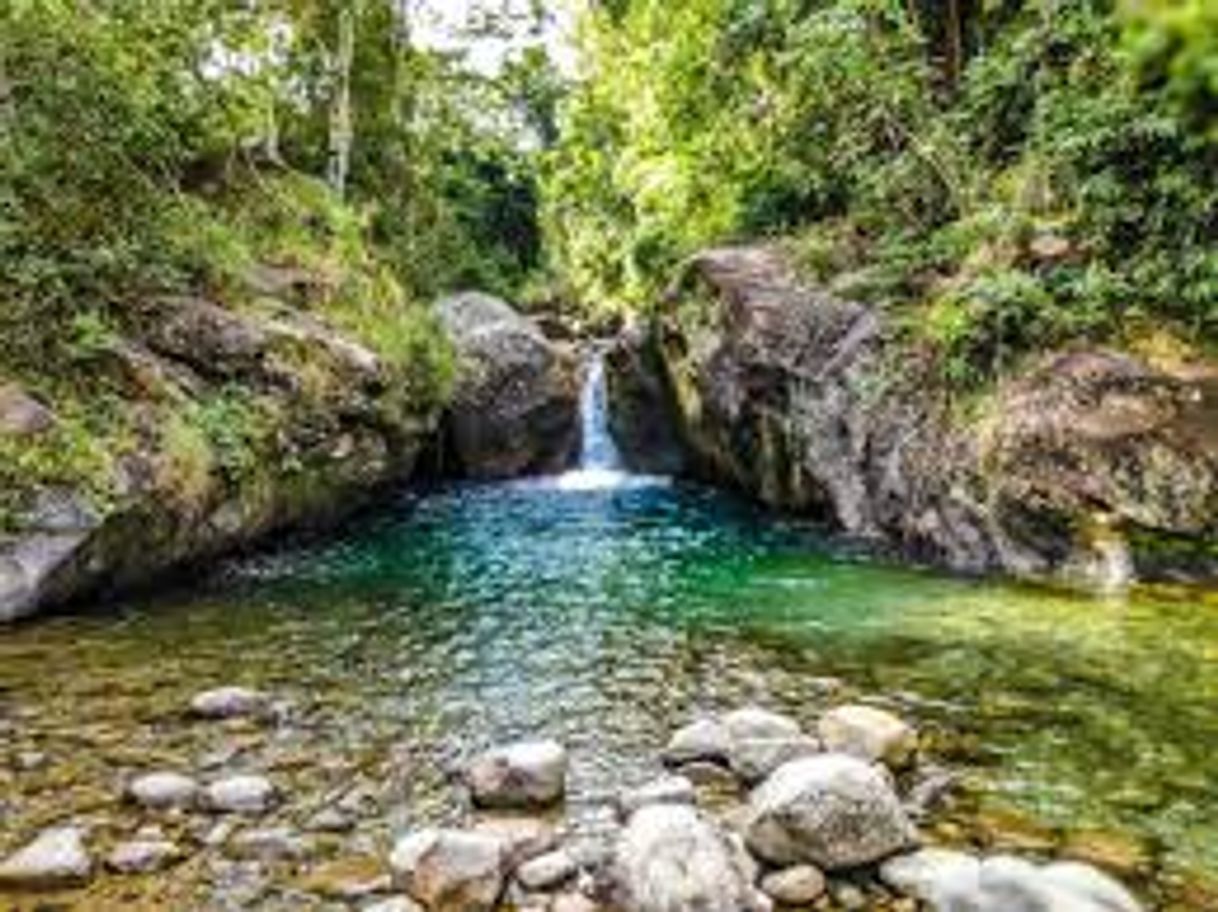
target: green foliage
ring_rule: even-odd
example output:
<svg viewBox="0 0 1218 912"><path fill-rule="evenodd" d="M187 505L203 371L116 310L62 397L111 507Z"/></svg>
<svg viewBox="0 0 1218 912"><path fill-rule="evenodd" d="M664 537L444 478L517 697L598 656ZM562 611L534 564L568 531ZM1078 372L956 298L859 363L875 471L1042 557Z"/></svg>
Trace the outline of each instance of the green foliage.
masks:
<svg viewBox="0 0 1218 912"><path fill-rule="evenodd" d="M1071 341L1121 336L1130 325L1163 320L1197 341L1218 338L1218 159L1213 136L1218 58L1212 2L1130 2L1120 16L1109 2L960 4L957 21L935 3L900 5L871 0L683 0L629 0L587 12L582 24L588 71L563 110L564 138L547 165L546 225L555 251L581 294L614 307L647 307L659 300L675 265L699 247L769 235L788 236L797 257L816 278L899 311L900 323L942 351L947 376L960 384L981 384L1013 366L1021 354Z"/></svg>

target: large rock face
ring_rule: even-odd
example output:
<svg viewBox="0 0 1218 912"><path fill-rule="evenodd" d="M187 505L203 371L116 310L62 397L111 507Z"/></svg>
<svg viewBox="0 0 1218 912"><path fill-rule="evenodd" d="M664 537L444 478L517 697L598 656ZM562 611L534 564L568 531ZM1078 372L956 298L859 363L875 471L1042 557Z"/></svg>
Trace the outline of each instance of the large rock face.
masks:
<svg viewBox="0 0 1218 912"><path fill-rule="evenodd" d="M709 251L694 259L684 285L702 289L685 297L703 302L700 317L690 317L693 307L675 307L652 328L684 439L698 474L748 490L766 503L823 517L847 533L880 541L906 555L968 572L1001 571L1036 577L1054 576L1115 585L1137 576L1218 575L1218 364L1200 364L1168 371L1121 353L1099 350L1051 355L995 392L984 418L964 419L952 410L930 358L888 332L878 312L803 285L777 251L765 247Z"/></svg>
<svg viewBox="0 0 1218 912"><path fill-rule="evenodd" d="M206 560L290 526L326 523L362 504L379 486L408 478L438 419L436 404L417 401L396 368L311 315L273 301L239 311L202 298L169 297L143 302L126 335L110 341L97 370L99 388L119 391L131 440L102 477L78 486L44 487L35 481L15 495L21 506L0 528L0 624L73 598L146 583L174 568ZM0 380L0 433L11 446L47 446L44 435L55 432L53 415ZM91 496L92 481L110 492L102 502Z"/></svg>
<svg viewBox="0 0 1218 912"><path fill-rule="evenodd" d="M502 301L484 294L470 293L449 297L438 304L438 314L455 347L459 358L457 390L445 421L445 444L441 459L444 473L486 479L555 471L566 465L578 441L578 364L571 354L547 340L538 327Z"/></svg>

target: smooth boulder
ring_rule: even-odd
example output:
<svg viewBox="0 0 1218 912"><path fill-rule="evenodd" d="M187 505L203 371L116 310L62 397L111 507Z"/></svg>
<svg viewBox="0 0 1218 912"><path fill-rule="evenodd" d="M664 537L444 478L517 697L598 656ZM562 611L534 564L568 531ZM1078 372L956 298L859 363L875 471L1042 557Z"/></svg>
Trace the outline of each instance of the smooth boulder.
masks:
<svg viewBox="0 0 1218 912"><path fill-rule="evenodd" d="M632 816L616 843L613 861L613 877L618 901L625 912L769 912L771 903L753 887L751 866L744 852L721 831L693 808L680 805L660 804L644 807Z"/></svg>
<svg viewBox="0 0 1218 912"><path fill-rule="evenodd" d="M443 471L457 476L484 479L508 477L559 470L566 464L577 443L579 383L576 360L563 348L549 341L535 324L503 301L485 294L469 293L448 297L437 304L437 315L457 351L458 379L444 424Z"/></svg>
<svg viewBox="0 0 1218 912"><path fill-rule="evenodd" d="M777 770L751 794L745 836L749 847L757 856L779 867L808 863L830 873L879 861L909 847L916 836L888 777L878 769L849 755L826 754L790 762Z"/></svg>
<svg viewBox="0 0 1218 912"><path fill-rule="evenodd" d="M400 840L393 850L390 860L395 885L432 912L492 912L504 890L506 865L503 843L492 836L452 830L429 829L412 834Z"/></svg>
<svg viewBox="0 0 1218 912"><path fill-rule="evenodd" d="M221 813L232 813L250 815L260 815L270 810L278 800L278 792L274 785L264 777L255 775L238 775L216 781L207 788L204 794L204 802L209 809Z"/></svg>
<svg viewBox="0 0 1218 912"><path fill-rule="evenodd" d="M525 742L488 751L475 759L466 771L466 777L475 805L488 808L536 808L550 806L561 799L565 791L568 756L564 747L555 740L532 742Z"/></svg>
<svg viewBox="0 0 1218 912"><path fill-rule="evenodd" d="M80 829L73 827L60 827L44 831L31 842L0 863L0 889L51 889L79 884L89 880L93 869L92 861L84 843L84 835Z"/></svg>
<svg viewBox="0 0 1218 912"><path fill-rule="evenodd" d="M260 716L268 712L271 705L270 696L257 690L239 686L224 686L199 693L191 700L190 709L192 714L201 718L214 719L224 719L240 717Z"/></svg>
<svg viewBox="0 0 1218 912"><path fill-rule="evenodd" d="M869 762L882 762L894 769L902 769L909 765L917 752L918 738L916 730L902 719L887 711L864 705L846 705L830 710L818 722L818 734L826 750L853 755Z"/></svg>
<svg viewBox="0 0 1218 912"><path fill-rule="evenodd" d="M1041 866L1012 856L997 856L983 860L962 853L937 849L925 849L891 859L881 867L881 877L887 885L905 895L926 903L938 912L1141 912L1141 905L1121 884L1091 866L1075 862L1060 862Z"/></svg>
<svg viewBox="0 0 1218 912"><path fill-rule="evenodd" d="M728 763L732 770L744 781L751 784L760 782L785 763L819 753L820 744L802 732L798 723L789 717L755 707L746 707L729 713L722 720L728 735Z"/></svg>

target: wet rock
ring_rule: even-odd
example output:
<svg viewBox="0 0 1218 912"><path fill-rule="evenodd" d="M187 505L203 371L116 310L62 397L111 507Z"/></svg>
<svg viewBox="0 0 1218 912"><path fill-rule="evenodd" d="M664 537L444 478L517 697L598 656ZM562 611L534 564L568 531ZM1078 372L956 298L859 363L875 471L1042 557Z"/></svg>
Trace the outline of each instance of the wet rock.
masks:
<svg viewBox="0 0 1218 912"><path fill-rule="evenodd" d="M752 793L746 837L749 849L768 862L782 866L806 862L830 872L876 862L909 847L915 835L889 779L877 769L853 757L839 754L827 754L786 763Z"/></svg>
<svg viewBox="0 0 1218 912"><path fill-rule="evenodd" d="M189 808L195 805L199 791L198 783L192 778L176 772L156 772L137 777L128 786L126 792L128 799L147 809Z"/></svg>
<svg viewBox="0 0 1218 912"><path fill-rule="evenodd" d="M460 831L431 829L414 833L397 842L390 859L395 884L432 912L492 912L505 887L505 856L503 842L488 835Z"/></svg>
<svg viewBox="0 0 1218 912"><path fill-rule="evenodd" d="M326 833L338 833L351 831L356 825L355 816L337 807L327 807L317 812L305 825L305 829L313 832Z"/></svg>
<svg viewBox="0 0 1218 912"><path fill-rule="evenodd" d="M656 804L676 804L693 805L697 799L694 783L685 775L666 775L651 781L637 788L626 791L618 798L618 809L622 818L626 819L643 807Z"/></svg>
<svg viewBox="0 0 1218 912"><path fill-rule="evenodd" d="M478 821L474 826L474 833L498 840L503 848L505 859L505 870L512 871L527 861L549 852L558 845L558 833L551 823L536 818L507 816L486 818Z"/></svg>
<svg viewBox="0 0 1218 912"><path fill-rule="evenodd" d="M463 477L492 478L559 470L565 464L578 438L578 382L576 360L564 349L548 340L535 324L502 301L486 295L472 293L450 297L437 304L437 314L457 350L460 371L450 407L445 419L446 454L456 464L443 466L446 471Z"/></svg>
<svg viewBox="0 0 1218 912"><path fill-rule="evenodd" d="M820 870L810 865L800 865L767 874L761 879L760 887L763 892L777 903L783 905L798 906L809 905L821 897L826 891L827 886L825 878Z"/></svg>
<svg viewBox="0 0 1218 912"><path fill-rule="evenodd" d="M580 893L565 893L553 896L548 908L549 912L601 912L602 906Z"/></svg>
<svg viewBox="0 0 1218 912"><path fill-rule="evenodd" d="M847 705L830 710L819 721L818 732L826 750L851 755L870 762L883 762L893 769L902 769L912 761L918 746L918 737L915 729L897 716L884 710L862 705Z"/></svg>
<svg viewBox="0 0 1218 912"><path fill-rule="evenodd" d="M106 863L110 869L123 874L147 873L160 870L172 864L181 857L180 849L171 841L163 839L137 839L117 844L107 858Z"/></svg>
<svg viewBox="0 0 1218 912"><path fill-rule="evenodd" d="M1043 867L1011 856L997 856L983 861L960 853L928 849L891 860L881 868L881 877L892 888L938 908L966 912L1141 912L1141 906L1123 886L1094 868L1075 862L1054 863Z"/></svg>
<svg viewBox="0 0 1218 912"><path fill-rule="evenodd" d="M564 793L568 761L566 749L555 740L515 744L487 752L474 760L465 774L475 805L491 808L519 808L544 807L561 800Z"/></svg>
<svg viewBox="0 0 1218 912"><path fill-rule="evenodd" d="M267 694L248 688L236 686L227 686L209 690L198 694L191 700L190 707L191 713L202 718L215 719L223 719L239 717L255 717L267 714L271 710L272 700Z"/></svg>
<svg viewBox="0 0 1218 912"><path fill-rule="evenodd" d="M315 847L311 841L297 834L287 827L276 827L272 828L250 830L239 833L228 842L229 853L238 858L266 862L303 859L315 851Z"/></svg>
<svg viewBox="0 0 1218 912"><path fill-rule="evenodd" d="M616 843L613 862L613 875L618 902L628 912L760 912L770 909L770 902L755 890L743 855L724 834L693 808L677 805L652 805L639 810L631 819Z"/></svg>
<svg viewBox="0 0 1218 912"><path fill-rule="evenodd" d="M783 764L796 759L813 755L819 751L819 744L802 733L798 723L788 717L758 708L745 708L728 713L722 721L729 738L728 761L733 771L747 783L758 783Z"/></svg>
<svg viewBox="0 0 1218 912"><path fill-rule="evenodd" d="M899 855L884 862L880 868L880 880L900 894L931 904L937 903L948 895L954 884L964 885L979 884L981 861L974 856L966 853L938 848L929 847L907 854Z"/></svg>
<svg viewBox="0 0 1218 912"><path fill-rule="evenodd" d="M274 785L265 777L254 775L239 775L216 781L207 787L204 797L204 804L211 810L223 813L234 813L250 815L260 815L271 809L278 800L278 792Z"/></svg>
<svg viewBox="0 0 1218 912"><path fill-rule="evenodd" d="M731 747L730 733L721 721L710 719L700 719L678 730L672 737L662 753L662 758L667 765L680 766L696 762L727 763Z"/></svg>
<svg viewBox="0 0 1218 912"><path fill-rule="evenodd" d="M579 864L573 856L565 850L560 849L537 857L521 865L516 872L517 879L526 889L534 891L545 891L554 889L573 878L579 870Z"/></svg>
<svg viewBox="0 0 1218 912"><path fill-rule="evenodd" d="M74 827L60 827L44 831L33 841L0 863L0 888L27 889L49 889L82 883L90 878L93 868L92 861L85 846L83 831Z"/></svg>
<svg viewBox="0 0 1218 912"><path fill-rule="evenodd" d="M905 802L907 812L915 819L920 819L928 815L947 801L958 784L957 774L943 767L919 767L918 777L910 789Z"/></svg>
<svg viewBox="0 0 1218 912"><path fill-rule="evenodd" d="M408 897L395 897L379 901L365 907L361 912L427 912L424 908Z"/></svg>

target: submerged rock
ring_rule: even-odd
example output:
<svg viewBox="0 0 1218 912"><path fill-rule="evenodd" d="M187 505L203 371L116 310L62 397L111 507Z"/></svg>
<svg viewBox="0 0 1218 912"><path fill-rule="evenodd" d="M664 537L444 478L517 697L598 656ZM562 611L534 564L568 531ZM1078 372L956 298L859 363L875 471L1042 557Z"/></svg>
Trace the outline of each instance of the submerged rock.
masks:
<svg viewBox="0 0 1218 912"><path fill-rule="evenodd" d="M853 755L869 762L882 762L894 769L902 769L910 763L917 751L918 737L915 729L897 716L887 711L863 705L846 705L831 710L823 715L818 724L818 732L826 750Z"/></svg>
<svg viewBox="0 0 1218 912"><path fill-rule="evenodd" d="M265 777L254 775L239 775L216 781L208 786L204 794L204 802L209 809L217 812L253 815L260 815L271 809L278 800L278 792L275 786Z"/></svg>
<svg viewBox="0 0 1218 912"><path fill-rule="evenodd" d="M576 360L564 349L549 341L534 323L511 308L505 301L473 292L443 299L436 310L456 349L459 361L457 386L445 420L444 472L464 477L497 478L559 470L565 465L574 449L578 434L578 381Z"/></svg>
<svg viewBox="0 0 1218 912"><path fill-rule="evenodd" d="M138 838L117 844L106 859L106 866L119 873L128 874L146 873L162 869L169 866L181 857L181 851L175 843L165 839L146 839Z"/></svg>
<svg viewBox="0 0 1218 912"><path fill-rule="evenodd" d="M566 749L556 741L542 741L521 743L489 751L475 759L465 774L475 805L492 808L519 808L544 807L560 801L564 793L568 760Z"/></svg>
<svg viewBox="0 0 1218 912"><path fill-rule="evenodd" d="M191 713L202 718L223 719L247 716L260 716L268 713L271 707L271 699L267 694L249 688L236 686L226 686L198 693L191 701L190 706Z"/></svg>
<svg viewBox="0 0 1218 912"><path fill-rule="evenodd" d="M639 810L630 820L619 838L614 852L613 875L618 901L627 912L768 912L771 906L768 900L754 889L748 858L729 838L693 808L677 805L652 805Z"/></svg>
<svg viewBox="0 0 1218 912"><path fill-rule="evenodd" d="M198 798L199 790L198 783L191 777L175 772L155 772L137 777L128 786L126 794L129 799L144 808L157 810L161 809L188 808L194 806Z"/></svg>
<svg viewBox="0 0 1218 912"><path fill-rule="evenodd" d="M83 831L74 827L60 827L44 831L33 841L0 863L0 888L21 889L49 889L75 885L87 881L92 874L93 864L85 845Z"/></svg>
<svg viewBox="0 0 1218 912"><path fill-rule="evenodd" d="M666 775L645 784L637 788L625 791L618 799L618 810L621 816L627 819L637 811L646 806L657 804L675 804L694 805L696 798L695 784L685 775Z"/></svg>
<svg viewBox="0 0 1218 912"><path fill-rule="evenodd" d="M731 747L731 737L726 727L721 721L713 719L699 719L675 732L663 752L662 757L665 763L676 766L697 762L727 763Z"/></svg>
<svg viewBox="0 0 1218 912"><path fill-rule="evenodd" d="M390 861L395 884L432 912L492 912L505 888L505 856L502 842L491 836L460 831L431 829L415 833L402 839L395 845Z"/></svg>
<svg viewBox="0 0 1218 912"><path fill-rule="evenodd" d="M805 862L831 872L876 862L909 847L915 835L888 778L876 768L848 755L827 754L791 762L780 768L751 794L746 837L749 848L764 860L781 867Z"/></svg>

